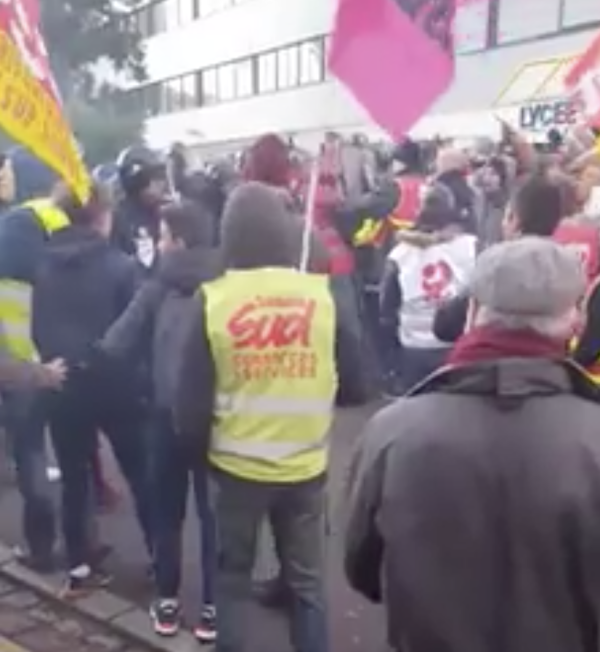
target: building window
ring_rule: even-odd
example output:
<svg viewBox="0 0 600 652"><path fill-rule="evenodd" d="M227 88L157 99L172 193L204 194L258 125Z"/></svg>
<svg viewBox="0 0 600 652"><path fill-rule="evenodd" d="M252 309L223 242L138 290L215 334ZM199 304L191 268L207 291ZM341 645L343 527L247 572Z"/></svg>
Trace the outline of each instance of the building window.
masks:
<svg viewBox="0 0 600 652"><path fill-rule="evenodd" d="M500 0L498 15L498 26L497 43L502 44L540 37L556 32L559 28L560 6L563 0Z"/></svg>
<svg viewBox="0 0 600 652"><path fill-rule="evenodd" d="M455 50L457 54L464 54L485 49L487 44L488 26L490 15L490 4L487 0L483 2L467 2L457 6L454 26L455 38Z"/></svg>
<svg viewBox="0 0 600 652"><path fill-rule="evenodd" d="M232 0L199 0L199 14L202 18L219 12L227 8L232 5Z"/></svg>
<svg viewBox="0 0 600 652"><path fill-rule="evenodd" d="M169 80L164 80L160 85L160 113L171 113L181 110L181 77L177 77Z"/></svg>
<svg viewBox="0 0 600 652"><path fill-rule="evenodd" d="M236 95L237 98L242 98L249 97L255 94L254 65L253 59L249 58L234 64Z"/></svg>
<svg viewBox="0 0 600 652"><path fill-rule="evenodd" d="M218 76L218 88L217 97L218 101L223 102L232 100L236 98L235 85L236 78L234 64L221 65L217 70Z"/></svg>
<svg viewBox="0 0 600 652"><path fill-rule="evenodd" d="M321 38L303 43L299 46L300 69L299 74L299 82L303 85L318 83L324 80L324 69L325 65L324 54L324 40Z"/></svg>
<svg viewBox="0 0 600 652"><path fill-rule="evenodd" d="M197 77L196 73L191 73L186 75L182 78L181 91L181 107L183 110L195 108L198 104L197 85Z"/></svg>
<svg viewBox="0 0 600 652"><path fill-rule="evenodd" d="M584 25L600 21L600 2L597 0L563 0L562 27L567 28Z"/></svg>
<svg viewBox="0 0 600 652"><path fill-rule="evenodd" d="M144 87L141 91L142 102L141 103L143 107L145 115L151 117L160 114L161 106L161 84L157 83Z"/></svg>
<svg viewBox="0 0 600 652"><path fill-rule="evenodd" d="M179 26L185 26L195 20L198 16L196 7L198 0L178 0L179 4Z"/></svg>
<svg viewBox="0 0 600 652"><path fill-rule="evenodd" d="M259 55L257 64L258 74L258 93L269 93L277 90L277 56L276 52L269 52L264 54Z"/></svg>
<svg viewBox="0 0 600 652"><path fill-rule="evenodd" d="M300 82L300 74L299 65L300 61L298 45L293 45L277 51L277 88L281 90L297 87Z"/></svg>
<svg viewBox="0 0 600 652"><path fill-rule="evenodd" d="M203 71L202 74L202 104L205 106L211 106L218 103L218 85L217 68L211 68Z"/></svg>
<svg viewBox="0 0 600 652"><path fill-rule="evenodd" d="M189 73L141 88L130 92L143 95L143 104L147 115L176 112L202 106L208 106L267 93L324 82L327 73L325 48L327 40L324 36L313 39L268 52Z"/></svg>

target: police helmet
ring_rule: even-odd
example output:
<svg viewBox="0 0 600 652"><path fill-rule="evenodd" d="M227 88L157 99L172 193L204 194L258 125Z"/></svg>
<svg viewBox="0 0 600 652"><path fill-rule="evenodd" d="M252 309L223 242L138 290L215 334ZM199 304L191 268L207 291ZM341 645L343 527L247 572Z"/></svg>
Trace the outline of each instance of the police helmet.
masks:
<svg viewBox="0 0 600 652"><path fill-rule="evenodd" d="M147 188L154 179L166 177L166 163L159 153L145 146L132 146L123 151L118 158L116 163L118 168L119 179L124 192L128 195L137 195Z"/></svg>
<svg viewBox="0 0 600 652"><path fill-rule="evenodd" d="M119 182L120 169L116 163L108 163L106 164L98 165L92 172L93 179L98 182L111 185Z"/></svg>

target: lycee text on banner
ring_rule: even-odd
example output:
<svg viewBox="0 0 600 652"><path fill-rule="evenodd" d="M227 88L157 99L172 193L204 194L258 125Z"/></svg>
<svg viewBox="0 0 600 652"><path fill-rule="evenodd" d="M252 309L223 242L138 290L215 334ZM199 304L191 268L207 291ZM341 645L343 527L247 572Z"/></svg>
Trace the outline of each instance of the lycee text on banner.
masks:
<svg viewBox="0 0 600 652"><path fill-rule="evenodd" d="M232 315L227 324L227 329L234 342L233 369L234 374L240 381L286 379L311 379L316 377L318 359L311 345L311 335L316 307L316 301L293 297L257 297L246 302Z"/></svg>
<svg viewBox="0 0 600 652"><path fill-rule="evenodd" d="M396 139L401 139L427 111L436 99L446 91L454 76L453 26L457 0L339 0L329 60L331 71L346 86L380 126Z"/></svg>

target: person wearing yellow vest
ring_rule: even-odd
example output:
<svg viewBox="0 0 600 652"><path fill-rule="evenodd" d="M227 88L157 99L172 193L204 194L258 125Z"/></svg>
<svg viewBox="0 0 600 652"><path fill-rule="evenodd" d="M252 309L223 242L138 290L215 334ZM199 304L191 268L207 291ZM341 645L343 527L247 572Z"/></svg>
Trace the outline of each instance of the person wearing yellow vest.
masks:
<svg viewBox="0 0 600 652"><path fill-rule="evenodd" d="M252 633L245 625L258 534L263 521L269 517L276 541L284 577L294 605L290 631L296 652L326 652L328 648L324 598L325 484L328 465L328 436L337 399L358 403L364 398L358 340L335 302L326 276L297 272L297 247L291 236L290 218L279 195L260 183L247 183L234 190L225 208L222 226L223 257L228 271L220 278L200 288L182 345L175 413L178 429L199 456L206 456L215 480L219 557L217 580L217 608L219 628L216 652L243 652Z"/></svg>
<svg viewBox="0 0 600 652"><path fill-rule="evenodd" d="M37 353L31 338L30 327L32 290L37 268L51 234L69 225L68 211L74 204L74 199L61 184L48 198L31 200L7 211L0 221L0 324L7 353L17 360L30 363L37 361ZM38 391L15 390L4 395L4 406L16 469L18 486L23 499L23 531L28 550L18 552L22 560L39 571L51 571L53 567L52 553L55 541L54 511L47 482L45 440L44 436L45 420L41 409Z"/></svg>

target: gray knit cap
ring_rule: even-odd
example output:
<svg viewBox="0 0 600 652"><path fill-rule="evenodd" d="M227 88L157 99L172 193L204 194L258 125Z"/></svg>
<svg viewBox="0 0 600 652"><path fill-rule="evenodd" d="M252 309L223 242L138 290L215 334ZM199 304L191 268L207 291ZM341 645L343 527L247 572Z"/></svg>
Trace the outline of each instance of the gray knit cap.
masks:
<svg viewBox="0 0 600 652"><path fill-rule="evenodd" d="M471 295L478 304L501 314L518 317L545 317L560 316L576 305L585 292L586 280L584 267L577 253L568 247L554 242L550 239L539 237L524 237L516 240L495 245L485 251L478 260L471 284Z"/></svg>

